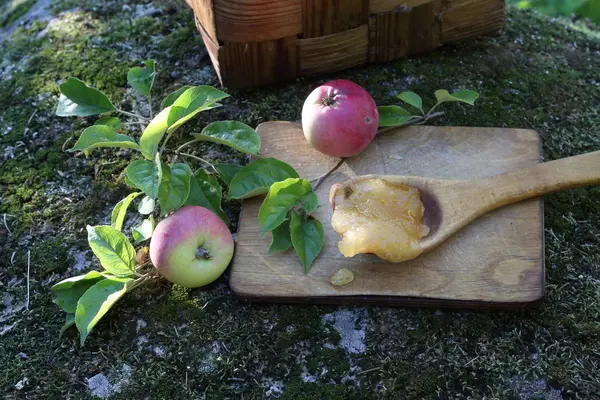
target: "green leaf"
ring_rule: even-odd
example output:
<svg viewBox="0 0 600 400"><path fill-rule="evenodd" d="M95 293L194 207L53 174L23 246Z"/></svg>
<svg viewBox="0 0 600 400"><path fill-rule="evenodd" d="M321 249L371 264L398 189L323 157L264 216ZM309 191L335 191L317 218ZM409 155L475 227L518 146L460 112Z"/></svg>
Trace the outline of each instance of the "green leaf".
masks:
<svg viewBox="0 0 600 400"><path fill-rule="evenodd" d="M151 238L154 231L155 225L155 221L153 216L151 216L144 220L138 225L132 228L132 234L135 244L138 244L146 240Z"/></svg>
<svg viewBox="0 0 600 400"><path fill-rule="evenodd" d="M226 145L247 154L258 155L260 150L261 142L260 137L254 129L244 123L236 121L218 121L210 124L204 128L200 134L194 132L193 136L199 140L208 141Z"/></svg>
<svg viewBox="0 0 600 400"><path fill-rule="evenodd" d="M168 133L170 134L198 113L215 107L218 101L228 97L228 94L208 85L202 85L189 88L182 93L172 105L168 118Z"/></svg>
<svg viewBox="0 0 600 400"><path fill-rule="evenodd" d="M51 289L57 297L52 301L67 313L75 313L78 301L85 291L99 281L105 278L105 275L97 271L91 271L83 275L69 278L61 281L52 286Z"/></svg>
<svg viewBox="0 0 600 400"><path fill-rule="evenodd" d="M126 197L117 203L113 209L111 216L111 226L120 231L121 231L126 213L129 206L133 199L143 193L141 192L135 192L130 194Z"/></svg>
<svg viewBox="0 0 600 400"><path fill-rule="evenodd" d="M114 106L105 94L98 90L88 86L80 80L70 76L67 81L59 86L61 93L56 111L56 115L64 117L67 116L78 116L82 117L105 113L116 110Z"/></svg>
<svg viewBox="0 0 600 400"><path fill-rule="evenodd" d="M226 185L229 185L234 176L239 172L242 166L236 164L226 163L219 164L215 164L214 167L218 171L219 175Z"/></svg>
<svg viewBox="0 0 600 400"><path fill-rule="evenodd" d="M311 192L306 193L300 200L302 207L306 214L309 214L313 212L317 209L318 205L318 196L313 191L309 191Z"/></svg>
<svg viewBox="0 0 600 400"><path fill-rule="evenodd" d="M276 228L285 221L288 213L292 208L299 204L306 194L312 192L312 187L307 180L299 178L288 178L283 181L274 183L270 186L268 193L260 207L258 216L260 225L262 229L262 237L268 232Z"/></svg>
<svg viewBox="0 0 600 400"><path fill-rule="evenodd" d="M145 196L141 201L138 206L138 212L143 215L147 215L152 213L154 211L155 205L155 200L147 196Z"/></svg>
<svg viewBox="0 0 600 400"><path fill-rule="evenodd" d="M173 104L181 94L191 87L191 86L186 85L169 94L161 103L161 109L167 108Z"/></svg>
<svg viewBox="0 0 600 400"><path fill-rule="evenodd" d="M171 167L165 164L162 167L163 173L158 195L158 199L160 204L161 212L163 216L178 209L184 204L190 193L190 185L192 174L190 167L185 163L176 163Z"/></svg>
<svg viewBox="0 0 600 400"><path fill-rule="evenodd" d="M136 253L134 248L124 235L118 230L110 226L87 226L89 244L92 250L106 271L116 276L128 276L132 274L134 269Z"/></svg>
<svg viewBox="0 0 600 400"><path fill-rule="evenodd" d="M83 347L87 337L92 331L99 321L120 298L126 293L129 286L133 283L133 279L129 278L116 278L116 277L103 280L90 287L81 297L78 303L75 315L75 322L80 334L80 342Z"/></svg>
<svg viewBox="0 0 600 400"><path fill-rule="evenodd" d="M133 185L141 190L149 197L154 199L158 196L159 180L159 171L157 165L151 161L143 160L135 160L130 163L126 169L126 175Z"/></svg>
<svg viewBox="0 0 600 400"><path fill-rule="evenodd" d="M167 130L168 126L167 120L170 111L172 110L168 107L155 116L145 129L140 139L140 149L145 158L149 160L153 160L158 151L159 144Z"/></svg>
<svg viewBox="0 0 600 400"><path fill-rule="evenodd" d="M120 118L107 116L108 117L103 117L94 122L94 125L102 125L107 126L111 129L115 131L117 131L121 129L121 123L119 119Z"/></svg>
<svg viewBox="0 0 600 400"><path fill-rule="evenodd" d="M155 64L154 60L145 60L144 63L145 67L141 67L137 66L132 68L128 71L127 78L128 84L138 92L146 96L149 96L153 85L156 74L155 68Z"/></svg>
<svg viewBox="0 0 600 400"><path fill-rule="evenodd" d="M392 106L378 106L379 120L379 127L396 126L401 125L407 121L411 118L411 114L406 110L398 106Z"/></svg>
<svg viewBox="0 0 600 400"><path fill-rule="evenodd" d="M142 189L138 187L127 177L126 173L124 176L124 180L126 185L133 189L140 189L140 190Z"/></svg>
<svg viewBox="0 0 600 400"><path fill-rule="evenodd" d="M277 227L272 230L272 240L267 254L273 254L277 252L283 252L289 249L292 245L290 233L290 221L287 219Z"/></svg>
<svg viewBox="0 0 600 400"><path fill-rule="evenodd" d="M457 92L451 94L446 90L440 89L435 92L435 96L438 104L446 102L462 102L473 106L475 102L479 95L477 92L470 90L465 90Z"/></svg>
<svg viewBox="0 0 600 400"><path fill-rule="evenodd" d="M322 250L324 239L324 233L322 225L320 221L311 217L304 218L293 211L290 226L291 238L293 246L299 257L307 274L313 262Z"/></svg>
<svg viewBox="0 0 600 400"><path fill-rule="evenodd" d="M61 327L59 337L61 337L68 328L74 325L75 325L75 314L73 313L68 313L67 315L66 313L65 324Z"/></svg>
<svg viewBox="0 0 600 400"><path fill-rule="evenodd" d="M401 100L423 112L422 107L423 106L422 99L419 95L411 91L407 91L400 93L397 97Z"/></svg>
<svg viewBox="0 0 600 400"><path fill-rule="evenodd" d="M221 206L222 196L222 189L216 178L208 175L204 170L200 169L194 175L191 180L190 191L189 195L184 205L195 205L204 207L210 210L219 216L225 223L229 223L228 219Z"/></svg>
<svg viewBox="0 0 600 400"><path fill-rule="evenodd" d="M95 148L105 147L124 148L139 149L138 145L133 138L123 134L119 134L113 131L110 127L103 125L92 125L84 130L75 144L68 152L82 151L88 156L89 151Z"/></svg>
<svg viewBox="0 0 600 400"><path fill-rule="evenodd" d="M298 178L299 176L295 169L284 162L274 158L262 158L251 162L239 170L239 172L234 176L229 185L228 197L232 199L242 199L266 193L268 192L271 185L276 182L282 181L288 178Z"/></svg>

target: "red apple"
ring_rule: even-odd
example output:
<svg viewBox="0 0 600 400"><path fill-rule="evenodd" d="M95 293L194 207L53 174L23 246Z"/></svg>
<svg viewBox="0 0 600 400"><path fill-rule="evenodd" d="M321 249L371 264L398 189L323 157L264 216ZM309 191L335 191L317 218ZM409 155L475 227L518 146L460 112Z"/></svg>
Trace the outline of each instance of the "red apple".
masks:
<svg viewBox="0 0 600 400"><path fill-rule="evenodd" d="M186 206L179 209L159 223L156 227L150 243L150 259L161 275L168 280L179 285L192 288L206 285L214 281L222 274L229 264L233 256L234 246L232 235L223 220L210 210L199 206Z"/></svg>
<svg viewBox="0 0 600 400"><path fill-rule="evenodd" d="M308 96L304 103L302 111L302 127L306 140L319 152L336 157L350 157L356 155L366 148L376 135L379 122L379 117L376 103L366 90L354 82L340 79L328 82L317 88Z"/></svg>

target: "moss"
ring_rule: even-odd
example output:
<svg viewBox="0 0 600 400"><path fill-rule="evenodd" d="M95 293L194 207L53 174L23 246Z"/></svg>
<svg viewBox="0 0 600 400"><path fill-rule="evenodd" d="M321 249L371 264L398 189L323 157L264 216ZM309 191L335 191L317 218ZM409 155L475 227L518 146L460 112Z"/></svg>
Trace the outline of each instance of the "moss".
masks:
<svg viewBox="0 0 600 400"><path fill-rule="evenodd" d="M129 110L131 99L126 92L126 68L149 56L160 66L153 94L157 103L167 92L186 83L215 78L194 75L194 71L211 69L187 6L160 2L112 0L103 2L60 0L52 3L53 10L63 12L46 33L46 22L20 27L0 51L3 57L18 67L0 85L0 139L0 152L23 141L14 158L0 161L0 214L6 212L13 235L0 242L0 259L13 260L2 279L21 281L6 289L18 302L25 298L26 249L32 249L30 309L9 319L18 323L0 342L0 364L9 366L0 377L2 392L15 393L14 385L26 375L31 381L20 394L29 397L85 397L90 393L83 381L101 372L106 374L123 364L131 365L134 373L115 398L146 396L160 398L262 398L272 381L283 382L284 398L519 398L518 382L546 379L550 386L564 388L564 398L591 398L600 383L594 373L600 302L598 287L600 220L596 188L579 188L545 197L547 301L536 311L478 312L370 308L365 354L350 355L339 347L341 336L322 316L337 309L331 306L252 304L239 301L229 290L226 275L207 288L190 290L159 280L128 294L103 318L82 349L75 328L57 337L65 316L52 302L48 287L53 274L63 274L72 263L69 249L88 250L84 226L106 219L113 205L130 191L118 177L134 153L97 150L88 158L61 150L68 139L70 145L95 118L57 118L53 114L60 81L74 75L106 92L118 106ZM431 106L435 89L475 89L482 95L474 107L455 104L442 107L446 115L430 123L440 125L499 126L537 129L542 137L544 157L550 160L600 148L597 73L600 68L598 29L564 20L553 21L533 13L509 9L507 23L500 35L447 45L437 51L393 62L251 90L231 90L224 107L200 114L171 140L174 145L183 142L190 131L217 119L237 119L254 126L269 119L298 120L303 100L314 87L328 79L347 78L364 85L379 104L397 103L394 94L407 89L417 91ZM227 162L246 162L242 154L204 143L193 150ZM302 382L301 373L317 376L327 370L316 382ZM239 202L227 203L234 221L239 211ZM29 359L15 357L20 352L28 353Z"/></svg>
<svg viewBox="0 0 600 400"><path fill-rule="evenodd" d="M373 397L370 393L361 393L355 388L347 386L328 384L318 385L311 383L298 382L300 383L294 383L285 387L285 392L281 398L292 400L298 399L315 400L332 400L363 399L368 399Z"/></svg>
<svg viewBox="0 0 600 400"><path fill-rule="evenodd" d="M0 28L3 28L12 24L28 12L31 7L38 1L36 0L18 0L16 1L6 1L4 6L0 6Z"/></svg>

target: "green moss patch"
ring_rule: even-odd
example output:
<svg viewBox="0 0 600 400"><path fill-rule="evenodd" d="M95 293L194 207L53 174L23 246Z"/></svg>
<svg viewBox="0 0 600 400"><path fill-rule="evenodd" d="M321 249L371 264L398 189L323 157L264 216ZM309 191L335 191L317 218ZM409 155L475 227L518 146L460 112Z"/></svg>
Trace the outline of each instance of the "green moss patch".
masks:
<svg viewBox="0 0 600 400"><path fill-rule="evenodd" d="M189 290L158 279L122 299L98 324L82 349L73 327L58 337L65 316L52 301L50 285L74 272L74 267L99 268L89 251L89 262L80 262L88 248L84 226L107 221L112 206L129 192L120 175L131 154L104 149L87 156L65 152L95 118L59 118L54 115L60 82L73 75L106 92L118 107L128 110L147 107L143 99L133 97L125 82L128 68L149 57L157 61L155 103L184 84L217 84L216 76L185 2L112 0L103 2L58 0L51 3L53 20L20 26L0 50L0 259L0 289L3 299L0 316L0 364L7 366L0 376L0 389L9 396L38 398L91 397L88 379L103 375L114 385L128 365L131 373L111 398L191 398L386 399L409 398L541 398L559 395L569 399L595 397L600 386L597 370L600 305L600 212L596 187L574 189L545 196L546 301L536 310L496 311L430 310L372 307L362 309L304 305L254 304L239 301L228 288L227 273L207 288ZM223 107L200 114L169 142L177 145L188 140L188 134L217 119L236 119L254 126L268 120L299 120L303 100L317 85L334 78L350 79L366 87L380 105L396 103L395 95L404 90L415 90L431 105L435 89L475 89L481 94L475 106L442 106L445 116L430 123L437 125L531 128L541 133L544 159L549 160L600 149L598 102L600 98L600 32L596 26L565 20L553 20L532 12L508 8L506 25L499 35L450 44L424 55L256 89L231 91ZM191 150L215 162L246 162L245 155L206 142ZM334 315L350 315L357 325L336 326ZM236 221L241 203L229 200L224 207ZM29 257L29 308L22 307L27 295L27 251ZM20 390L14 386L26 377L27 381ZM138 138L136 127L129 133Z"/></svg>

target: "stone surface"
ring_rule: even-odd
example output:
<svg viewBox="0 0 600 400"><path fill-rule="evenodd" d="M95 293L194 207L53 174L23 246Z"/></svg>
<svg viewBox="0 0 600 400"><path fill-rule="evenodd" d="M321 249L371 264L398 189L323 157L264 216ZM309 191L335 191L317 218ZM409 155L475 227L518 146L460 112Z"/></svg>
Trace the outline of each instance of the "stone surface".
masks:
<svg viewBox="0 0 600 400"><path fill-rule="evenodd" d="M119 177L134 152L99 149L88 157L66 151L96 118L59 118L54 115L60 83L74 75L108 94L121 109L148 111L146 99L128 95L126 70L147 58L156 59L158 73L152 99L155 115L165 95L185 84L219 84L185 2L106 0L49 0L41 19L25 17L0 46L0 272L0 365L7 366L0 377L0 393L31 398L98 397L123 398L278 398L296 399L347 398L595 398L600 385L597 370L600 305L600 190L596 187L576 189L545 197L546 277L548 296L538 311L486 311L398 309L242 303L228 290L227 273L209 288L189 290L158 281L125 296L97 325L82 348L75 326L58 335L66 316L52 301L51 283L99 267L88 246L85 226L109 222L112 206L131 192ZM421 56L248 91L230 91L221 108L202 113L170 140L173 147L189 140L188 134L215 120L236 119L255 127L266 120L298 121L304 98L317 86L332 78L350 79L366 87L379 105L400 104L394 96L407 89L423 95L426 106L433 105L435 89L476 89L481 95L474 106L450 105L440 108L446 115L431 124L463 126L498 126L534 129L541 134L545 160L600 150L600 76L600 29L583 21L560 20L509 8L506 25L498 35L450 45ZM213 143L203 143L190 149L210 161L245 164L247 156ZM223 205L235 233L239 202L226 200ZM27 251L31 254L29 310L22 307L27 295ZM139 126L131 126L127 133L139 138ZM89 380L99 383L93 389L84 384Z"/></svg>

